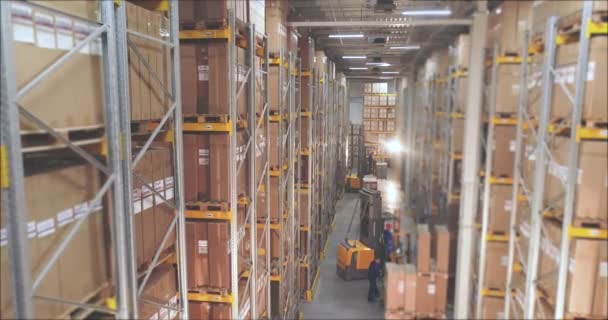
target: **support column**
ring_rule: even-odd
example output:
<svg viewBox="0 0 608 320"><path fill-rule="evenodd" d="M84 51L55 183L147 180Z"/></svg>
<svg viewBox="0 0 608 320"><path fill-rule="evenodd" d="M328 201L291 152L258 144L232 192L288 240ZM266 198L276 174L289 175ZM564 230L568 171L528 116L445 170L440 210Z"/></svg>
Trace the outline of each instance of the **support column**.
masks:
<svg viewBox="0 0 608 320"><path fill-rule="evenodd" d="M459 229L457 266L456 275L455 304L454 317L460 319L470 318L470 309L472 262L474 250L475 216L477 211L479 180L478 176L479 168L482 98L482 92L484 73L484 63L472 63L468 75L470 81L467 90L467 105L465 113L465 143L463 155L463 171ZM486 7L480 6L473 17L471 54L470 61L484 61L484 50L486 42L487 12Z"/></svg>

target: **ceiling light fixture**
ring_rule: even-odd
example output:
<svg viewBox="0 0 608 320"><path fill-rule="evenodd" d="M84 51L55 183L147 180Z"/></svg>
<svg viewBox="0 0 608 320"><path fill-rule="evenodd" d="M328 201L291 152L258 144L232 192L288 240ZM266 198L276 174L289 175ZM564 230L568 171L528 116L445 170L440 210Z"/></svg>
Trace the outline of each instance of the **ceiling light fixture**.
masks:
<svg viewBox="0 0 608 320"><path fill-rule="evenodd" d="M384 67L391 66L391 64L383 62L367 62L366 65L376 66L380 67Z"/></svg>
<svg viewBox="0 0 608 320"><path fill-rule="evenodd" d="M368 68L364 67L350 67L349 70L368 70Z"/></svg>
<svg viewBox="0 0 608 320"><path fill-rule="evenodd" d="M390 49L395 50L416 50L420 49L420 46L418 45L407 45L405 46L396 46L390 47Z"/></svg>
<svg viewBox="0 0 608 320"><path fill-rule="evenodd" d="M404 11L403 10L402 15L409 16L423 16L427 15L436 16L447 16L452 14L450 13L452 13L450 9L437 9L435 10L412 10Z"/></svg>
<svg viewBox="0 0 608 320"><path fill-rule="evenodd" d="M366 56L344 56L341 58L346 59L366 59Z"/></svg>
<svg viewBox="0 0 608 320"><path fill-rule="evenodd" d="M380 73L385 74L399 74L399 72L395 71L383 71Z"/></svg>
<svg viewBox="0 0 608 320"><path fill-rule="evenodd" d="M329 35L329 38L362 38L365 36L362 34L333 34Z"/></svg>

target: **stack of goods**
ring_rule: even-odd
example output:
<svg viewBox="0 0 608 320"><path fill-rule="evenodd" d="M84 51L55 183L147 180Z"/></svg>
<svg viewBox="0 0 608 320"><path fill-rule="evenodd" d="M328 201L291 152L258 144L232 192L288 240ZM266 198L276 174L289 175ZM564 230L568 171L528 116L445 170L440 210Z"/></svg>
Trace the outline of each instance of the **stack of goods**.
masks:
<svg viewBox="0 0 608 320"><path fill-rule="evenodd" d="M287 187L289 169L296 162L289 158L289 144L282 141L289 141L287 131L290 126L290 122L295 126L294 117L289 116L289 102L295 91L289 87L290 78L296 69L296 62L298 55L298 34L294 29L286 27L287 21L288 5L287 1L266 1L265 15L266 29L268 36L268 50L271 58L268 76L268 84L269 98L268 105L271 116L268 141L270 145L269 166L271 173L269 190L270 194L270 215L271 223L282 227L271 229L271 271L273 275L281 278L281 282L273 282L272 291L272 316L283 317L286 306L289 287L290 277L296 277L295 262L287 260L292 247L291 243L298 240L286 227L288 208L289 191ZM294 150L296 156L300 150ZM290 55L292 59L290 64Z"/></svg>
<svg viewBox="0 0 608 320"><path fill-rule="evenodd" d="M389 93L388 83L365 83L364 92L364 98L363 119L364 129L366 133L366 143L367 147L372 148L368 151L380 156L380 149L378 145L382 145L383 142L389 140L394 135L396 128L396 103L397 95L393 93Z"/></svg>
<svg viewBox="0 0 608 320"><path fill-rule="evenodd" d="M258 236L258 244L252 244L248 232L238 244L237 262L231 261L229 246L231 235L231 223L235 223L240 230L246 223L250 179L261 181L266 159L264 155L266 141L263 129L259 130L255 137L250 137L239 119L247 119L251 111L261 115L264 105L263 73L257 72L252 78L255 83L255 111L249 110L250 102L244 89L237 96L236 91L251 79L245 76L249 67L247 41L236 41L225 35L224 31L230 31L228 16L230 1L180 1L180 30L213 31L218 37L180 40L182 98L184 121L187 125L184 134L184 160L185 182L184 199L191 214L187 215L186 232L188 268L188 291L213 295L218 303L195 301L190 302L191 313L200 315L204 319L230 314L231 305L225 302L232 292L231 283L233 277L249 277L251 251L260 246L262 239ZM238 1L234 7L236 25L256 23L258 32L264 29L264 9L257 5L249 6L249 1ZM249 172L249 152L247 147L250 141L254 141L256 167L254 172ZM265 198L260 193L255 218L266 218ZM262 50L254 50L254 63L257 70L262 70ZM246 306L250 304L248 291L239 290L239 302ZM256 280L264 273L265 259L258 259ZM249 38L245 28L237 28L238 37ZM237 263L238 275L231 273L231 263ZM235 99L236 115L230 109L230 99ZM232 219L231 207L237 207L237 220ZM258 280L257 288L265 293L265 284ZM226 159L236 161L237 173L231 171L232 163ZM265 311L265 306L259 304L257 318ZM254 41L258 49L261 37L256 33ZM232 198L231 188L236 188L237 198ZM232 132L233 122L237 122L237 132ZM236 145L232 145L231 138L236 134ZM235 59L231 61L231 50Z"/></svg>
<svg viewBox="0 0 608 320"><path fill-rule="evenodd" d="M433 235L429 231L428 225L418 225L417 232L417 246L416 265L402 265L387 263L385 282L385 319L445 318L447 309L448 276L449 268L449 233L444 226L437 226ZM433 248L433 260L431 250Z"/></svg>
<svg viewBox="0 0 608 320"><path fill-rule="evenodd" d="M301 262L300 271L300 288L303 292L311 288L312 282L311 276L316 270L316 265L311 250L316 246L308 244L312 229L311 225L315 220L312 209L311 203L312 197L311 173L312 173L313 150L311 141L314 136L312 131L313 89L313 81L312 72L314 65L314 58L315 54L314 41L311 37L299 37L298 43L301 59L301 93L300 97L301 101L301 123L299 136L301 147L299 157L300 171L298 184L299 188L299 195L297 198L300 210L300 220L298 225L300 226L300 245L299 258Z"/></svg>

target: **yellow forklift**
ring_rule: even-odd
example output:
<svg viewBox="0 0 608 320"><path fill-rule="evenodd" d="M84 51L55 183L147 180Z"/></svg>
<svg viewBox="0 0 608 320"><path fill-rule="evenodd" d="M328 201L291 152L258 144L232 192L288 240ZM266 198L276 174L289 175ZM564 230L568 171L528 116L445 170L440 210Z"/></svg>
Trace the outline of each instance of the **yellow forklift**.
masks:
<svg viewBox="0 0 608 320"><path fill-rule="evenodd" d="M360 197L355 204L355 208L360 208L358 213L353 212L349 225L345 239L338 246L336 258L337 274L346 281L361 279L367 279L367 270L373 259L377 256L381 258L384 253L382 238L384 227L383 219L381 213L381 197L379 191L364 188L359 192ZM360 225L357 239L349 239L349 236L355 216L359 216Z"/></svg>

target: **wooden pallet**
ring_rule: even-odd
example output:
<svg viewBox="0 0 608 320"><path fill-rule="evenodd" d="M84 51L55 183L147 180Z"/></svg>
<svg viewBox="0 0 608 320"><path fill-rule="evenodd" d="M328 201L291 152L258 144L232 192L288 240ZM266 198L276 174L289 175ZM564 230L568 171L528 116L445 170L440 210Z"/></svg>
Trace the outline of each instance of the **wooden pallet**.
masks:
<svg viewBox="0 0 608 320"><path fill-rule="evenodd" d="M229 289L227 288L223 288L208 286L205 286L193 289L188 289L189 293L204 294L212 295L227 296L229 295Z"/></svg>
<svg viewBox="0 0 608 320"><path fill-rule="evenodd" d="M574 217L572 223L572 225L578 228L600 229L608 229L608 220L605 219L607 218L595 218L597 219L590 218Z"/></svg>
<svg viewBox="0 0 608 320"><path fill-rule="evenodd" d="M186 210L207 211L228 211L230 207L229 203L224 201L200 201L202 202L198 202L186 203Z"/></svg>
<svg viewBox="0 0 608 320"><path fill-rule="evenodd" d="M21 140L23 152L31 152L46 151L56 149L66 148L66 145L54 136L47 132L42 130L34 130L30 131L21 131ZM59 128L53 129L56 131L63 137L72 143L79 146L99 143L103 141L105 134L105 130L102 124L93 126L68 128Z"/></svg>
<svg viewBox="0 0 608 320"><path fill-rule="evenodd" d="M84 297L79 302L83 304L101 306L105 303L106 299L111 296L111 287L110 283L105 283ZM73 319L81 319L88 318L89 315L95 311L87 308L81 308L77 306L71 306L58 318L64 319L68 318Z"/></svg>
<svg viewBox="0 0 608 320"><path fill-rule="evenodd" d="M185 116L184 118L184 122L187 123L228 123L230 119L229 115L227 114L199 114L201 115Z"/></svg>
<svg viewBox="0 0 608 320"><path fill-rule="evenodd" d="M180 22L180 30L219 30L224 29L228 27L228 23L227 19L213 19L209 20L201 20L186 22Z"/></svg>
<svg viewBox="0 0 608 320"><path fill-rule="evenodd" d="M580 33L581 27L582 11L578 12L565 17L561 18L558 28L558 33L568 35ZM608 22L608 12L602 11L597 11L592 13L591 18L591 22Z"/></svg>

